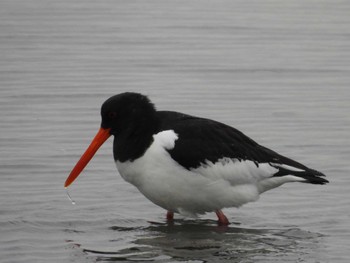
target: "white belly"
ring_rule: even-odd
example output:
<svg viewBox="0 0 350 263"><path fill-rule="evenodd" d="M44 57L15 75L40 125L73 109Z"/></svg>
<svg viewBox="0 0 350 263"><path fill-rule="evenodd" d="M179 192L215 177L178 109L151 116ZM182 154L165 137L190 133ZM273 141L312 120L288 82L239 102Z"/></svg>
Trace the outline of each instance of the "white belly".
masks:
<svg viewBox="0 0 350 263"><path fill-rule="evenodd" d="M192 216L221 209L225 207L238 207L245 203L257 200L261 192L277 186L285 182L272 182L265 186L276 169L267 164L260 164L259 169L252 161L244 161L240 162L236 160L224 159L214 164L207 162L205 166L190 170L185 169L172 159L167 150L173 148L178 137L174 132L169 130L154 135L154 141L143 156L133 161L121 162L116 162L117 168L122 177L127 181L135 186L150 200L161 207L170 211Z"/></svg>

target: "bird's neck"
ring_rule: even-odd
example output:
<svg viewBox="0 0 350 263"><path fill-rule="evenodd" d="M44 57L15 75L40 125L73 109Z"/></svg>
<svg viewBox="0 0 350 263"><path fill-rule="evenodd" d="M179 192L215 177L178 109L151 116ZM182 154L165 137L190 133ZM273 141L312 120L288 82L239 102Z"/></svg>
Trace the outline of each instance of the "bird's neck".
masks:
<svg viewBox="0 0 350 263"><path fill-rule="evenodd" d="M140 119L136 122L132 122L133 124L114 137L113 152L115 161L125 162L126 161L132 161L142 156L153 141L153 135L157 132L158 126L158 120L155 118L147 118L143 119Z"/></svg>

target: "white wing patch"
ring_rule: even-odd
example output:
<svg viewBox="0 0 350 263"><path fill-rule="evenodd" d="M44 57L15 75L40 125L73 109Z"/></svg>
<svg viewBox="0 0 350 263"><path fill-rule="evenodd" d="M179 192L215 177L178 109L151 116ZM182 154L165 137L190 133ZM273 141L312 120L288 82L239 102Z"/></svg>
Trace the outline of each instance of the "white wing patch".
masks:
<svg viewBox="0 0 350 263"><path fill-rule="evenodd" d="M291 166L284 164L275 163L271 163L273 166L282 168L290 171L299 172L304 172L305 170Z"/></svg>
<svg viewBox="0 0 350 263"><path fill-rule="evenodd" d="M251 184L255 184L262 180L270 177L277 172L279 172L277 168L273 167L267 163L261 163L257 166L253 161L247 160L244 161L242 160L226 158L222 158L216 162L207 161L199 167L191 170L204 176L213 179L223 179L227 181L232 185Z"/></svg>
<svg viewBox="0 0 350 263"><path fill-rule="evenodd" d="M282 164L259 163L258 166L255 162L248 160L242 160L226 158L223 158L214 163L209 161L197 168L190 170L200 174L213 180L218 180L223 179L228 182L236 190L238 186L248 186L248 185L256 187L258 193L261 193L279 186L285 183L289 182L306 181L303 178L291 175L277 177L273 177L274 174L278 172L278 167L280 167L292 171L304 171L302 170L288 165Z"/></svg>
<svg viewBox="0 0 350 263"><path fill-rule="evenodd" d="M178 138L178 135L172 130L167 130L158 133L154 135L153 136L155 142L154 143L158 144L160 146L164 147L165 149L170 150L174 148L175 146L175 142Z"/></svg>

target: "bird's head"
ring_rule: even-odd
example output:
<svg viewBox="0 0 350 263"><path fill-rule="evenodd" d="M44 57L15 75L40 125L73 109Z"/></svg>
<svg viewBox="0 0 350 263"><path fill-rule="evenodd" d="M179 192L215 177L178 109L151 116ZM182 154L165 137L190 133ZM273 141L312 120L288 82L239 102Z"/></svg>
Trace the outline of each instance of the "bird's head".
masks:
<svg viewBox="0 0 350 263"><path fill-rule="evenodd" d="M64 186L67 187L78 177L85 167L93 157L94 155L104 142L112 135L116 136L129 131L134 131L136 127L145 126L150 121L149 118L154 115L155 110L154 106L146 96L136 93L127 92L113 96L106 100L101 107L101 114L102 120L100 129L88 147L75 166L66 180Z"/></svg>
<svg viewBox="0 0 350 263"><path fill-rule="evenodd" d="M101 128L104 129L109 129L109 133L112 135L118 135L124 131L129 130L148 122L150 117L154 115L155 110L154 106L147 97L141 94L137 93L126 92L126 93L119 94L111 97L102 104L101 111L101 119L102 117Z"/></svg>

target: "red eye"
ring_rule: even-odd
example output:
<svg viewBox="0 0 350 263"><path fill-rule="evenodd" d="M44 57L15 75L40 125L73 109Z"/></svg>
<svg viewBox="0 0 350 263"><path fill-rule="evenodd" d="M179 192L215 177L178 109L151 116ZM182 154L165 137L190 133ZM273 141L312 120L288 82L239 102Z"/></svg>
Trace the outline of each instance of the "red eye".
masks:
<svg viewBox="0 0 350 263"><path fill-rule="evenodd" d="M116 117L117 115L117 113L115 112L109 112L108 115L108 117L112 119Z"/></svg>

